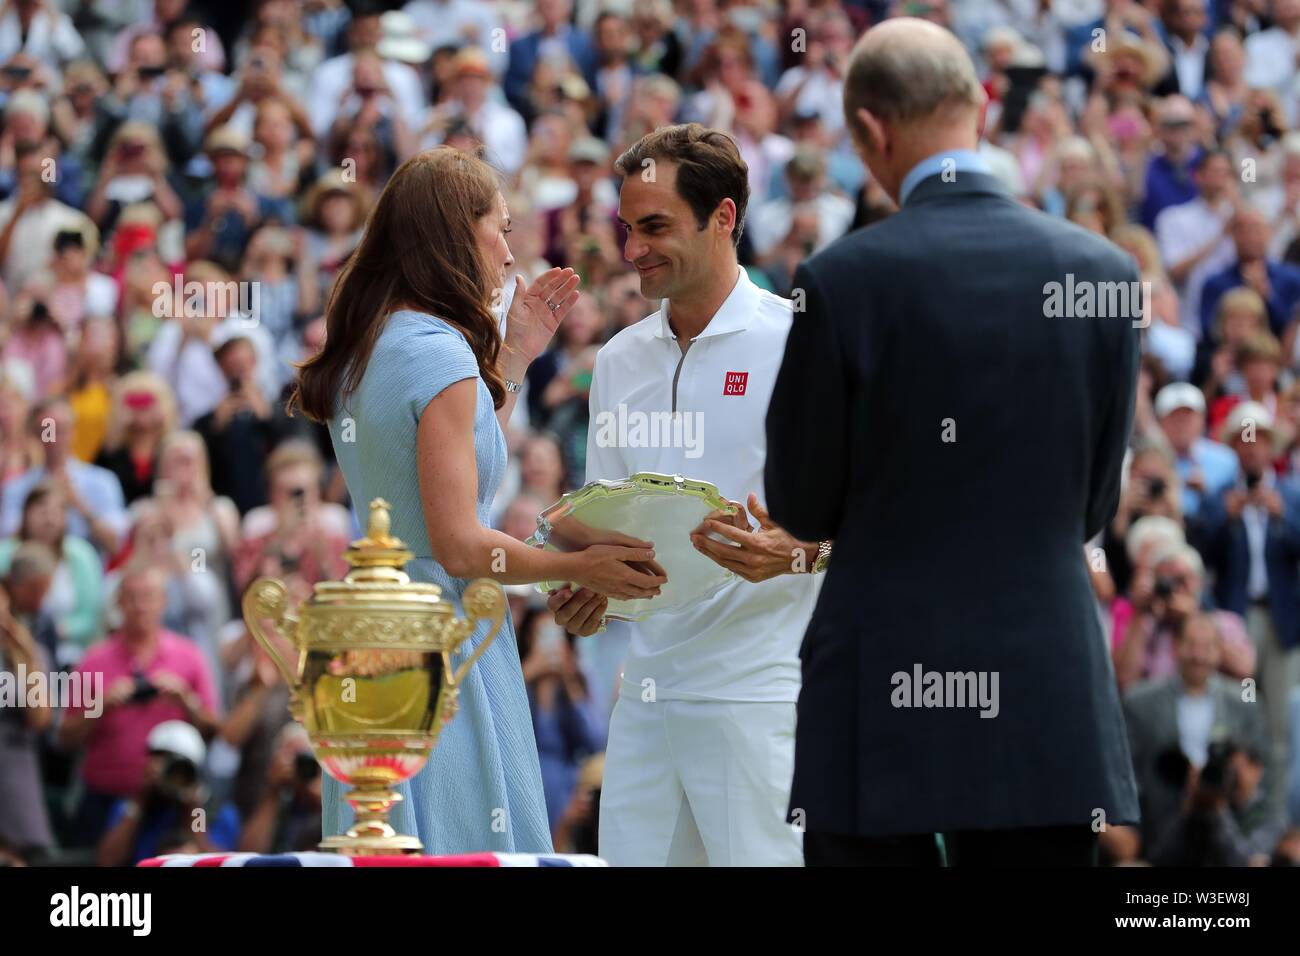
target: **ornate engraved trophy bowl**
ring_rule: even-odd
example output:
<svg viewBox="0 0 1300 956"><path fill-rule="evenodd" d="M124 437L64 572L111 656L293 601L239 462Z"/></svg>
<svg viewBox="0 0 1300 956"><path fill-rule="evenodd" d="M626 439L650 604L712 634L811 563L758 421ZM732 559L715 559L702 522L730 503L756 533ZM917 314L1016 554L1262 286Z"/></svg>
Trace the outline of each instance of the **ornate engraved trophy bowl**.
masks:
<svg viewBox="0 0 1300 956"><path fill-rule="evenodd" d="M342 581L321 582L296 612L290 610L288 588L279 580L261 577L246 590L242 603L245 622L291 687L290 713L307 728L313 751L327 774L351 788L345 795L357 820L345 834L324 839L320 847L355 855L415 852L422 848L418 838L398 834L387 820L392 806L403 798L392 788L415 775L428 760L442 728L456 713L458 689L471 666L495 638L504 619L507 601L499 583L485 578L472 582L461 598L466 617L459 617L437 585L411 582L403 568L413 555L391 534L387 501L371 501L368 534L351 544L345 556L352 568ZM488 635L456 669L451 659L482 619L493 622ZM290 667L262 623L268 620L297 653L296 666Z"/></svg>

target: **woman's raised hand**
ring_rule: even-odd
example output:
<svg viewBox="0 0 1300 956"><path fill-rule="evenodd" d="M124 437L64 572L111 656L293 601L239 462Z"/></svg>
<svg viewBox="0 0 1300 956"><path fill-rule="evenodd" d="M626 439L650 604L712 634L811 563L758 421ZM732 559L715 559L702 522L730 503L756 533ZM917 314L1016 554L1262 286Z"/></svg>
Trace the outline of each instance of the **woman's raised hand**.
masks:
<svg viewBox="0 0 1300 956"><path fill-rule="evenodd" d="M581 278L570 268L552 268L543 274L527 289L521 274L515 277L515 293L508 313L504 348L514 355L529 363L545 351L558 327L579 297L578 286Z"/></svg>

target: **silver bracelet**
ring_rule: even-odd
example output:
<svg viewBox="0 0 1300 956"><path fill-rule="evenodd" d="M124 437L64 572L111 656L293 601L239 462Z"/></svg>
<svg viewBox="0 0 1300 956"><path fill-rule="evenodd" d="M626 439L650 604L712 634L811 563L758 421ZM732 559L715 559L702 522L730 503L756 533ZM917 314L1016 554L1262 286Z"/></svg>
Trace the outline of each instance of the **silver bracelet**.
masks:
<svg viewBox="0 0 1300 956"><path fill-rule="evenodd" d="M522 384L506 379L504 381L507 392L514 393L520 393L522 389Z"/></svg>

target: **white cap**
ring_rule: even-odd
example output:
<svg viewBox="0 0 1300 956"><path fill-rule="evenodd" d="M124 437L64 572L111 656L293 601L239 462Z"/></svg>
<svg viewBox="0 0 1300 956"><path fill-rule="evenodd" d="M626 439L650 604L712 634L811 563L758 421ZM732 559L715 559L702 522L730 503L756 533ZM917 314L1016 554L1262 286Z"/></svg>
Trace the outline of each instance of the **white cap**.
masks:
<svg viewBox="0 0 1300 956"><path fill-rule="evenodd" d="M1225 419L1220 438L1224 444L1231 444L1235 438L1240 437L1249 423L1253 424L1254 431L1272 434L1274 430L1274 422L1271 412L1263 404L1252 401L1245 401L1234 406Z"/></svg>
<svg viewBox="0 0 1300 956"><path fill-rule="evenodd" d="M26 402L31 402L36 396L36 382L34 372L28 361L14 357L9 357L0 362L0 385L5 385L11 387L19 393Z"/></svg>
<svg viewBox="0 0 1300 956"><path fill-rule="evenodd" d="M209 345L214 353L218 351L230 342L236 339L246 339L256 350L257 344L254 339L252 329L256 326L252 319L233 313L213 326L209 339Z"/></svg>
<svg viewBox="0 0 1300 956"><path fill-rule="evenodd" d="M187 759L197 767L202 767L206 754L206 746L199 731L192 724L179 720L170 720L157 724L149 733L147 739L147 749L151 752L165 752Z"/></svg>
<svg viewBox="0 0 1300 956"><path fill-rule="evenodd" d="M1165 386L1157 393L1154 404L1155 413L1158 418L1163 418L1177 409L1188 408L1204 415L1206 409L1205 399L1201 390L1194 385L1184 382L1175 382Z"/></svg>
<svg viewBox="0 0 1300 956"><path fill-rule="evenodd" d="M409 15L399 10L389 10L380 17L382 36L375 49L379 56L387 60L395 60L411 64L422 64L432 56L432 46L420 36L416 25Z"/></svg>

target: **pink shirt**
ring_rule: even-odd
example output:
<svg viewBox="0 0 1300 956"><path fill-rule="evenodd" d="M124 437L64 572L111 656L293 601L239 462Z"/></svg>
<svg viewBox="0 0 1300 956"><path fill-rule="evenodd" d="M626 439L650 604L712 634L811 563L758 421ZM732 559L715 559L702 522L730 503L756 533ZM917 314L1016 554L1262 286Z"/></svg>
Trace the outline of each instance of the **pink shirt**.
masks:
<svg viewBox="0 0 1300 956"><path fill-rule="evenodd" d="M1156 633L1148 644L1146 660L1139 680L1158 680L1177 674L1178 668L1174 647L1173 634L1166 628ZM1253 645L1240 616L1230 611L1213 610L1209 612L1217 624L1221 639L1225 646L1231 646L1244 654L1249 660L1252 673L1254 669L1255 653ZM1127 598L1116 598L1112 604L1112 621L1111 644L1113 653L1118 651L1124 644L1126 630L1135 610Z"/></svg>
<svg viewBox="0 0 1300 956"><path fill-rule="evenodd" d="M134 795L138 788L147 762L146 741L151 728L166 720L186 719L184 709L173 700L160 695L149 701L106 707L98 718L89 718L96 725L87 743L82 773L86 786L94 791L124 796ZM215 714L218 706L212 674L201 651L190 639L162 629L153 658L140 669L149 676L165 672L177 675L198 695L205 710ZM117 633L90 648L76 668L77 672L102 672L104 694L120 678L132 676L136 666L121 634Z"/></svg>

